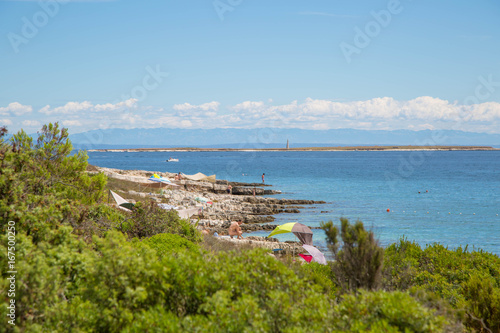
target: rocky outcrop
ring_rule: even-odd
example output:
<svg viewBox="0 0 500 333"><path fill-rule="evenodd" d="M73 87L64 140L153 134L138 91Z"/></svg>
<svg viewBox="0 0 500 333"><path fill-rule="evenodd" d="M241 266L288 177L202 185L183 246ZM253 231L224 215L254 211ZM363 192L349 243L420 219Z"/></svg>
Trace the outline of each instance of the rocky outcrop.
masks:
<svg viewBox="0 0 500 333"><path fill-rule="evenodd" d="M283 213L292 214L298 213L307 206L324 203L324 201L285 199L258 196L281 193L281 191L266 189L262 186L270 186L257 183L246 183L228 182L224 180L219 180L214 183L201 181L185 180L175 181L171 179L177 174L156 172L161 176L169 178L180 186L173 188L147 189L147 193L134 190L128 190L129 197L137 197L156 201L183 208L196 206L204 208L199 216L192 216L193 222L200 219L199 225L214 228L227 229L229 225L223 227L224 222L242 220L245 226L244 231L267 230L273 230L275 226L264 224L275 221L274 215ZM115 178L133 185L137 182L142 182L154 173L147 171L134 170L130 171L97 167L90 172L104 172L108 177ZM213 204L204 204L196 200L197 197L203 197L209 200ZM227 193L228 184L232 185L232 195ZM119 192L126 199L127 193ZM254 188L257 193L253 195Z"/></svg>
<svg viewBox="0 0 500 333"><path fill-rule="evenodd" d="M232 194L237 195L268 195L281 194L282 192L278 190L271 190L253 187L249 187L235 186L232 190Z"/></svg>
<svg viewBox="0 0 500 333"><path fill-rule="evenodd" d="M233 187L237 186L250 187L260 187L273 186L269 184L256 183L252 183L238 182L223 180L216 180L216 184L225 185L223 186L232 185Z"/></svg>

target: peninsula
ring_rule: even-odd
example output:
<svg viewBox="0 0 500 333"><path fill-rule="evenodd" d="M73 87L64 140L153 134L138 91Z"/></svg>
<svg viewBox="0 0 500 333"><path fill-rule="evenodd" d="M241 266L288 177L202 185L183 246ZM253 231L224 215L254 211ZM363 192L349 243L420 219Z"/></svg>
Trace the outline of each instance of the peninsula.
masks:
<svg viewBox="0 0 500 333"><path fill-rule="evenodd" d="M110 149L95 149L87 150L90 152L176 152L188 151L191 152L217 152L226 151L230 152L261 151L403 151L424 150L447 151L495 151L500 149L489 146L423 146L401 145L399 146L341 146L319 147L282 148L244 148L240 149L236 148L207 148L185 147L163 148L154 148Z"/></svg>

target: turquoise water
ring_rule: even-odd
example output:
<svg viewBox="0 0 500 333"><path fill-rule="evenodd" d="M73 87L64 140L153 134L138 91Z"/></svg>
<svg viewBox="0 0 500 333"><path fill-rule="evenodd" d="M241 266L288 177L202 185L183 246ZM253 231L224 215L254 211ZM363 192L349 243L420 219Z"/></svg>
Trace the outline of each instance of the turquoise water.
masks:
<svg viewBox="0 0 500 333"><path fill-rule="evenodd" d="M438 242L451 248L468 245L500 255L500 151L398 151L340 152L177 152L131 153L89 152L89 163L105 167L174 172L216 174L219 179L248 182L260 182L262 173L266 174L266 182L284 193L275 197L301 199L324 200L327 204L305 207L300 214L278 214L274 223L299 222L311 226L319 226L320 222L331 220L338 225L340 217L363 221L365 226L373 230L383 245L395 242L404 236L423 245ZM315 230L313 242L321 248L326 247L322 230ZM293 239L293 235L286 234L277 236L282 240ZM165 163L169 157L178 158L179 163ZM253 235L266 236L267 232L257 232Z"/></svg>

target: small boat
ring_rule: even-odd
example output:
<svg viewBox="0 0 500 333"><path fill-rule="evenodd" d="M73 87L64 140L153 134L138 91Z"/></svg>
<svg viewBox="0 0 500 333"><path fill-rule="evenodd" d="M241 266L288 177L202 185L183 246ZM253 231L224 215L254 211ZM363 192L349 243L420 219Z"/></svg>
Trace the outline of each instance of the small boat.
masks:
<svg viewBox="0 0 500 333"><path fill-rule="evenodd" d="M167 162L179 162L179 159L169 158L169 159L165 161Z"/></svg>

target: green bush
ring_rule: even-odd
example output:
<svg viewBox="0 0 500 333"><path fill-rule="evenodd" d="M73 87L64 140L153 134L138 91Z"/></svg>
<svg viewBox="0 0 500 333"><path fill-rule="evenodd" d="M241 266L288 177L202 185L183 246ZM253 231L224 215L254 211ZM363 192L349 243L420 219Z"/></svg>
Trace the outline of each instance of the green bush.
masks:
<svg viewBox="0 0 500 333"><path fill-rule="evenodd" d="M91 242L94 235L101 237L108 231L114 229L122 230L123 221L124 222L126 218L123 212L116 208L102 203L89 206L82 206L80 209L80 216L78 220L71 223L74 229L74 233L80 236L88 242Z"/></svg>
<svg viewBox="0 0 500 333"><path fill-rule="evenodd" d="M313 262L309 264L300 265L297 273L312 284L322 287L322 293L328 295L332 300L335 299L338 291L336 286L333 281L335 281L335 277L330 266L328 265L323 265Z"/></svg>
<svg viewBox="0 0 500 333"><path fill-rule="evenodd" d="M80 209L85 206L93 205L102 199L104 187L106 182L105 176L101 174L90 176L85 171L87 164L87 155L82 152L70 156L72 148L66 129L59 129L58 123L43 126L36 143L22 130L13 136L8 145L0 136L0 218L6 221L15 221L17 231L23 230L32 237L35 243L45 238L51 230L65 224L77 224L82 221ZM1 232L6 232L3 224Z"/></svg>
<svg viewBox="0 0 500 333"><path fill-rule="evenodd" d="M165 233L161 234L158 234L149 238L145 239L140 243L146 245L155 250L159 258L161 258L169 254L178 253L186 250L195 253L200 253L200 247L196 244L177 234L172 234Z"/></svg>
<svg viewBox="0 0 500 333"><path fill-rule="evenodd" d="M376 289L381 282L384 252L375 238L373 232L365 230L362 222L358 221L352 226L346 218L341 218L341 229L340 233L342 240L342 247L339 251L340 243L338 239L339 231L337 227L333 225L332 221L321 224L322 229L325 230L329 247L333 253L335 261L331 266L337 279L338 284L346 291L356 290L360 288L370 289Z"/></svg>
<svg viewBox="0 0 500 333"><path fill-rule="evenodd" d="M480 329L484 326L495 332L500 332L500 258L495 255L481 251L474 251L470 252L460 247L455 250L450 250L439 244L434 244L423 249L418 244L402 239L399 243L393 244L386 249L385 254L386 261L385 282L387 288L404 290L408 289L425 291L434 293L455 308L466 313L468 319L465 324L474 329Z"/></svg>
<svg viewBox="0 0 500 333"><path fill-rule="evenodd" d="M441 332L448 323L444 317L435 315L434 311L426 308L408 294L401 292L392 292L390 293L382 291L374 292L360 291L357 295L345 295L341 303L337 305L334 312L337 320L336 329L341 331L360 332Z"/></svg>
<svg viewBox="0 0 500 333"><path fill-rule="evenodd" d="M469 310L467 324L471 327L479 331L483 330L486 326L494 332L500 332L500 288L492 281L491 277L486 276L482 276L476 273L472 275L468 281L463 286L464 297L468 300L467 305Z"/></svg>
<svg viewBox="0 0 500 333"><path fill-rule="evenodd" d="M58 229L49 231L44 240L34 244L31 239L22 232L16 234L16 266L17 274L15 298L16 302L16 327L26 328L30 327L36 331L36 327L42 327L47 317L52 317L55 308L73 298L81 283L85 283L81 279L91 253L84 242L76 239L71 233L72 229L68 226L64 226ZM7 267L7 243L5 235L0 235L0 267ZM0 284L0 293L5 296L7 272L2 269ZM7 318L5 313L7 297L1 297L0 302L0 314L3 318ZM0 333L3 326L7 330L7 325L0 325Z"/></svg>
<svg viewBox="0 0 500 333"><path fill-rule="evenodd" d="M202 239L201 233L197 230L196 226L191 224L188 220L182 219L179 217L177 212L173 210L165 210L159 207L156 203L152 202L147 203L143 202L138 202L133 210L131 217L126 220L122 226L122 230L131 238L141 238L155 236L153 235L164 233L172 233L181 235L189 240L197 243L201 241Z"/></svg>
<svg viewBox="0 0 500 333"><path fill-rule="evenodd" d="M159 261L157 251L145 246L137 248L118 231L109 231L104 238L94 237L92 245L78 240L69 227L64 227L50 233L51 238L33 245L29 237L19 234L18 265L23 281L18 298L25 306L18 309L18 328L24 331L81 332L101 331L112 332L124 331L211 332L321 332L383 328L389 331L404 330L426 332L425 327L438 331L444 320L405 294L363 293L357 296L346 296L337 306L325 293L325 282L320 279L327 273L324 266L308 265L302 278L284 264L260 250L237 252L222 252L215 255L200 256L197 251L181 251L174 256L163 256ZM0 264L5 265L5 249L2 243ZM1 299L0 306L3 312L7 300ZM156 235L154 239L162 239L162 235ZM4 290L5 278L0 284ZM181 236L173 235L178 241Z"/></svg>
<svg viewBox="0 0 500 333"><path fill-rule="evenodd" d="M109 232L105 239L94 238L96 254L87 258L86 269L81 275L83 283L79 284L77 295L65 303L60 303L43 328L49 330L60 331L77 330L110 331L114 332L127 328L151 325L140 320L154 316L165 316L168 322L174 321L174 316L178 318L179 327L194 329L194 323L210 330L230 332L251 331L262 328L272 331L294 327L327 327L332 314L328 299L320 293L320 288L299 278L282 263L266 255L264 251L250 251L236 255L232 253L224 253L216 256L204 258L192 252L184 252L158 260L155 251L144 248L136 250L117 232Z"/></svg>

